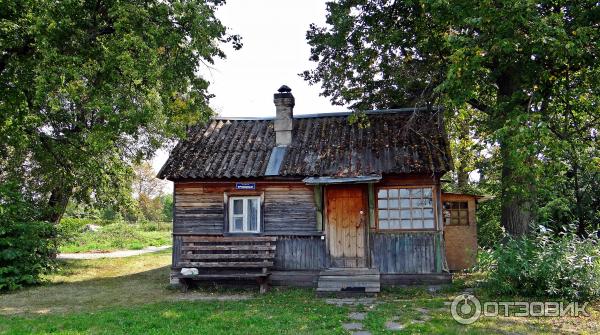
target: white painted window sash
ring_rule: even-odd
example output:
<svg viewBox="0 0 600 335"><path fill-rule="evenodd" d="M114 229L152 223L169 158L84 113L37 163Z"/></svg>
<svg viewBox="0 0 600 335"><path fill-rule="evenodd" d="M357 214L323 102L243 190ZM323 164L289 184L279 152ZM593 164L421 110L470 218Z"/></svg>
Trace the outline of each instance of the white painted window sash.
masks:
<svg viewBox="0 0 600 335"><path fill-rule="evenodd" d="M234 233L256 233L260 232L261 222L261 204L259 196L248 196L244 197L229 197L229 232ZM256 230L249 230L249 217L248 206L249 200L256 200L257 205L256 210ZM235 200L242 200L242 214L234 214L234 204ZM242 230L235 230L235 218L242 218Z"/></svg>

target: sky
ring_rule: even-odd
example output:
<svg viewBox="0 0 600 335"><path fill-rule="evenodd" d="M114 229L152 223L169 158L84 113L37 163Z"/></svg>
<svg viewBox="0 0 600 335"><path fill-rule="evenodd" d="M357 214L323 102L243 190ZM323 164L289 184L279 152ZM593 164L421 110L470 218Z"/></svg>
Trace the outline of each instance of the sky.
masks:
<svg viewBox="0 0 600 335"><path fill-rule="evenodd" d="M223 48L227 55L226 60L217 59L211 69L202 68L200 74L210 82L209 92L217 96L211 100L211 108L221 116L244 117L262 117L275 115L275 108L273 102L273 95L280 86L284 84L290 87L295 98L294 114L320 113L346 111L345 107L331 105L329 99L319 96L320 87L310 85L297 74L315 67L316 63L309 61L310 49L305 37L310 24L324 25L326 12L325 1L313 0L292 1L288 0L228 0L226 4L218 9L216 15L229 30L230 34L238 34L242 36L243 46L241 50L236 51L228 45ZM157 172L168 158L168 152L159 151L153 161L153 167Z"/></svg>

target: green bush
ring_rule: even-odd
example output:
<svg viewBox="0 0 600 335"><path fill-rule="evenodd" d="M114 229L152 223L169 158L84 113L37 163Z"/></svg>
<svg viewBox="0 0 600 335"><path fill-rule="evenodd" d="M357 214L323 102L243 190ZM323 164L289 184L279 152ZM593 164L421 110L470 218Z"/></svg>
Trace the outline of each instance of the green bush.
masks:
<svg viewBox="0 0 600 335"><path fill-rule="evenodd" d="M496 245L491 254L491 260L487 261L487 278L485 284L489 291L501 295L515 295L533 297L550 297L577 300L592 300L600 297L600 265L598 239L582 239L574 235L553 236L550 232L542 232L530 236L517 238L508 238L505 243Z"/></svg>
<svg viewBox="0 0 600 335"><path fill-rule="evenodd" d="M148 232L161 231L171 231L172 227L172 223L170 222L157 222L147 221L143 221L137 224L140 230Z"/></svg>
<svg viewBox="0 0 600 335"><path fill-rule="evenodd" d="M96 220L85 218L74 218L66 217L62 218L58 226L60 234L66 238L70 238L82 232L85 226L89 224L98 224Z"/></svg>
<svg viewBox="0 0 600 335"><path fill-rule="evenodd" d="M55 264L54 260L57 233L55 227L47 222L40 221L38 215L34 209L33 202L26 200L15 186L7 183L0 186L0 290L13 290L40 282L41 275L52 270Z"/></svg>

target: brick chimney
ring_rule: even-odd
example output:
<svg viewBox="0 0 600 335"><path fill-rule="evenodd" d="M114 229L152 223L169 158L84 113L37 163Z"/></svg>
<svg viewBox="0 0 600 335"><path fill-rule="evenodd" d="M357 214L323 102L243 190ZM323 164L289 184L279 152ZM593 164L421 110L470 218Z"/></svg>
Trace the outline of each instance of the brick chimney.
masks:
<svg viewBox="0 0 600 335"><path fill-rule="evenodd" d="M278 90L279 93L274 93L274 103L276 107L276 117L274 123L274 127L276 138L276 146L290 146L292 141L293 117L293 108L295 105L295 101L294 97L291 93L291 89L287 85L282 85Z"/></svg>

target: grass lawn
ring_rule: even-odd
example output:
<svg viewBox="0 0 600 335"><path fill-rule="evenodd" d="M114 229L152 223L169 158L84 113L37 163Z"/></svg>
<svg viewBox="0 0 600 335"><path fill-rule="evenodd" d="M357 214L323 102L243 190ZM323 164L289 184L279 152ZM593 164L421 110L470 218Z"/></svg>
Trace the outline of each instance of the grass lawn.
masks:
<svg viewBox="0 0 600 335"><path fill-rule="evenodd" d="M82 231L75 229L69 234L69 238L60 245L59 250L63 253L75 253L95 251L104 252L118 250L138 250L150 246L157 246L170 245L172 242L170 224L162 223L162 230L150 230L147 228L156 228L155 224L141 225L137 225L125 223L115 223L110 225L101 226L100 230L95 232L87 231Z"/></svg>
<svg viewBox="0 0 600 335"><path fill-rule="evenodd" d="M168 289L167 282L170 251L129 258L65 261L63 271L49 277L46 285L0 296L0 334L274 334L349 334L342 327L342 322L349 322L348 313L352 310L367 312L366 318L363 322L364 328L374 334L431 334L525 334L582 333L595 334L600 332L600 315L597 304L587 310L593 313L591 317L569 318L483 318L469 326L460 325L453 320L446 303L463 288L460 283L434 294L420 288L386 290L377 299L374 306L343 307L327 304L324 299L316 298L313 290L299 289L275 289L264 295L256 294L257 289L249 290L201 289L184 294ZM385 330L384 324L394 318L406 328L393 332ZM427 318L418 308L427 309Z"/></svg>

